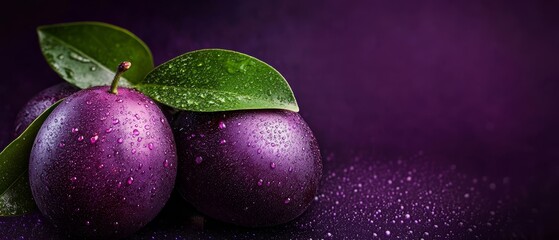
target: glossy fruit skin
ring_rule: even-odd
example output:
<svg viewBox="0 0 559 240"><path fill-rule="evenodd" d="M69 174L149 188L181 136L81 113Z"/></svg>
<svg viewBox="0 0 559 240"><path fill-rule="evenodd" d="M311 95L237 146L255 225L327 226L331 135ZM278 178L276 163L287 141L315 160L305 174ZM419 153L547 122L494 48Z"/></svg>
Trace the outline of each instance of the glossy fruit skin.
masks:
<svg viewBox="0 0 559 240"><path fill-rule="evenodd" d="M29 169L30 184L34 198L40 211L57 226L80 238L89 238L100 239L125 237L135 232L152 220L164 206L172 191L176 176L176 148L170 125L157 105L146 96L132 89L118 88L118 96L108 92L109 87L94 87L76 93L68 97L51 113L42 126L35 140L31 153Z"/></svg>
<svg viewBox="0 0 559 240"><path fill-rule="evenodd" d="M19 136L31 123L34 120L44 111L57 101L66 97L80 90L79 89L69 84L70 83L63 82L47 88L40 92L30 99L18 113L16 119L14 126L14 137Z"/></svg>
<svg viewBox="0 0 559 240"><path fill-rule="evenodd" d="M177 180L177 188L183 198L201 212L213 218L226 222L249 227L272 226L288 222L302 214L314 199L322 174L322 164L318 144L310 129L298 113L281 110L248 110L213 113L203 113L181 112L177 117L174 123L175 138L177 142L179 165Z"/></svg>

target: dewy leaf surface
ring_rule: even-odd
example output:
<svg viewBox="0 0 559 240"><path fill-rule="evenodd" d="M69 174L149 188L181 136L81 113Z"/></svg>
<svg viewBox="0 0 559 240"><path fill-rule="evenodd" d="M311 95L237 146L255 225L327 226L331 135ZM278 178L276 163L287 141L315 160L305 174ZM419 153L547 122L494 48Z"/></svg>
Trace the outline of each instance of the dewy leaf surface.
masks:
<svg viewBox="0 0 559 240"><path fill-rule="evenodd" d="M42 113L38 118L34 120L24 132L7 146L0 154L0 216L10 216L23 214L35 208L35 203L33 199L29 185L28 172L30 153L34 143L35 138L43 123L51 112L63 100L60 100Z"/></svg>
<svg viewBox="0 0 559 240"><path fill-rule="evenodd" d="M204 49L187 53L169 61L159 66L147 75L143 81L134 85L135 88L154 99L162 103L178 109L194 111L207 112L254 109L284 109L294 111L299 111L293 92L285 79L277 70L265 63L253 57L234 51L219 49Z"/></svg>
<svg viewBox="0 0 559 240"><path fill-rule="evenodd" d="M76 22L72 23L58 24L38 27L37 31L42 52L48 63L62 78L74 85L81 88L104 85L110 85L119 63L123 61L130 61L135 66L124 74L120 82L120 86L130 86L141 81L154 67L151 53L146 44L133 34L126 30L116 26L97 22Z"/></svg>

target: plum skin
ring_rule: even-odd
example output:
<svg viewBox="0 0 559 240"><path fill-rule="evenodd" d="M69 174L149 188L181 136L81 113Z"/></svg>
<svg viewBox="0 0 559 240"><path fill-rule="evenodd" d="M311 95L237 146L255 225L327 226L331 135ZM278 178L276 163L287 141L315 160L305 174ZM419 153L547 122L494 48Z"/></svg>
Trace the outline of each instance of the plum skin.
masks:
<svg viewBox="0 0 559 240"><path fill-rule="evenodd" d="M314 199L322 174L322 164L318 144L310 129L298 113L282 110L248 110L213 113L180 112L173 124L177 144L178 162L177 189L184 199L201 212L212 218L242 226L251 227L271 226L285 223L301 215Z"/></svg>
<svg viewBox="0 0 559 240"><path fill-rule="evenodd" d="M56 107L43 124L35 140L31 153L29 167L30 184L33 196L40 211L57 226L76 236L88 238L119 238L127 236L140 229L156 216L169 198L173 188L176 176L176 148L170 125L157 105L146 96L132 89L118 88L118 95L108 93L109 87L95 87L72 94Z"/></svg>
<svg viewBox="0 0 559 240"><path fill-rule="evenodd" d="M64 82L52 86L43 90L31 98L17 114L16 119L14 126L14 137L19 136L31 123L34 120L44 111L49 108L53 104L59 100L64 98L80 90L68 83Z"/></svg>

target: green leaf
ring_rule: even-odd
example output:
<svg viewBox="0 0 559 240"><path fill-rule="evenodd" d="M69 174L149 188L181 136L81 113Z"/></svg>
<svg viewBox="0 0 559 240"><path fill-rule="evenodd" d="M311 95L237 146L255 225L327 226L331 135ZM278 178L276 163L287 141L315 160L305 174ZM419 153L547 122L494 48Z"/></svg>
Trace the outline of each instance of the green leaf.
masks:
<svg viewBox="0 0 559 240"><path fill-rule="evenodd" d="M284 77L276 70L267 64L253 57L237 52L219 49L205 49L187 53L171 60L159 66L149 73L143 81L134 85L135 88L159 102L178 109L205 112L223 111L249 109L284 109L294 111L299 110L292 91Z"/></svg>
<svg viewBox="0 0 559 240"><path fill-rule="evenodd" d="M29 185L28 175L29 157L35 138L43 123L52 111L62 100L60 100L42 113L38 118L34 120L24 132L7 146L0 154L0 216L10 216L22 214L34 209L35 205Z"/></svg>
<svg viewBox="0 0 559 240"><path fill-rule="evenodd" d="M128 31L119 27L99 22L77 22L42 26L37 29L41 50L48 63L63 79L80 88L87 88L93 86L110 85L119 63L123 61L130 61L135 66L124 74L120 82L120 86L130 86L134 83L140 82L153 68L154 64L150 50L140 39Z"/></svg>

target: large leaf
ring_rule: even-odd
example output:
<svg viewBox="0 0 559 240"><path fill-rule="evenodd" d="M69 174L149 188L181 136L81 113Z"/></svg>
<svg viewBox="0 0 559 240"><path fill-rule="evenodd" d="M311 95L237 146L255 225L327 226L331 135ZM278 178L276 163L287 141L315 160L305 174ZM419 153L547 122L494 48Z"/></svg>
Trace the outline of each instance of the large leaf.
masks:
<svg viewBox="0 0 559 240"><path fill-rule="evenodd" d="M125 73L121 79L121 86L129 86L134 83L140 82L153 68L153 60L149 48L136 36L126 30L109 24L94 22L77 22L70 23L42 26L37 29L42 52L50 66L65 80L80 88L103 85L110 85L118 65L121 61L131 61L135 66Z"/></svg>
<svg viewBox="0 0 559 240"><path fill-rule="evenodd" d="M52 111L62 100L60 100L42 113L38 118L34 120L24 132L7 146L0 154L0 216L9 216L22 214L34 209L35 205L29 185L28 175L29 157L35 138L43 123Z"/></svg>
<svg viewBox="0 0 559 240"><path fill-rule="evenodd" d="M237 52L219 49L205 49L187 53L171 60L159 66L147 75L143 81L134 85L135 88L154 99L162 103L178 109L205 112L251 109L285 109L293 111L299 110L291 88L279 72L265 63L253 57Z"/></svg>

